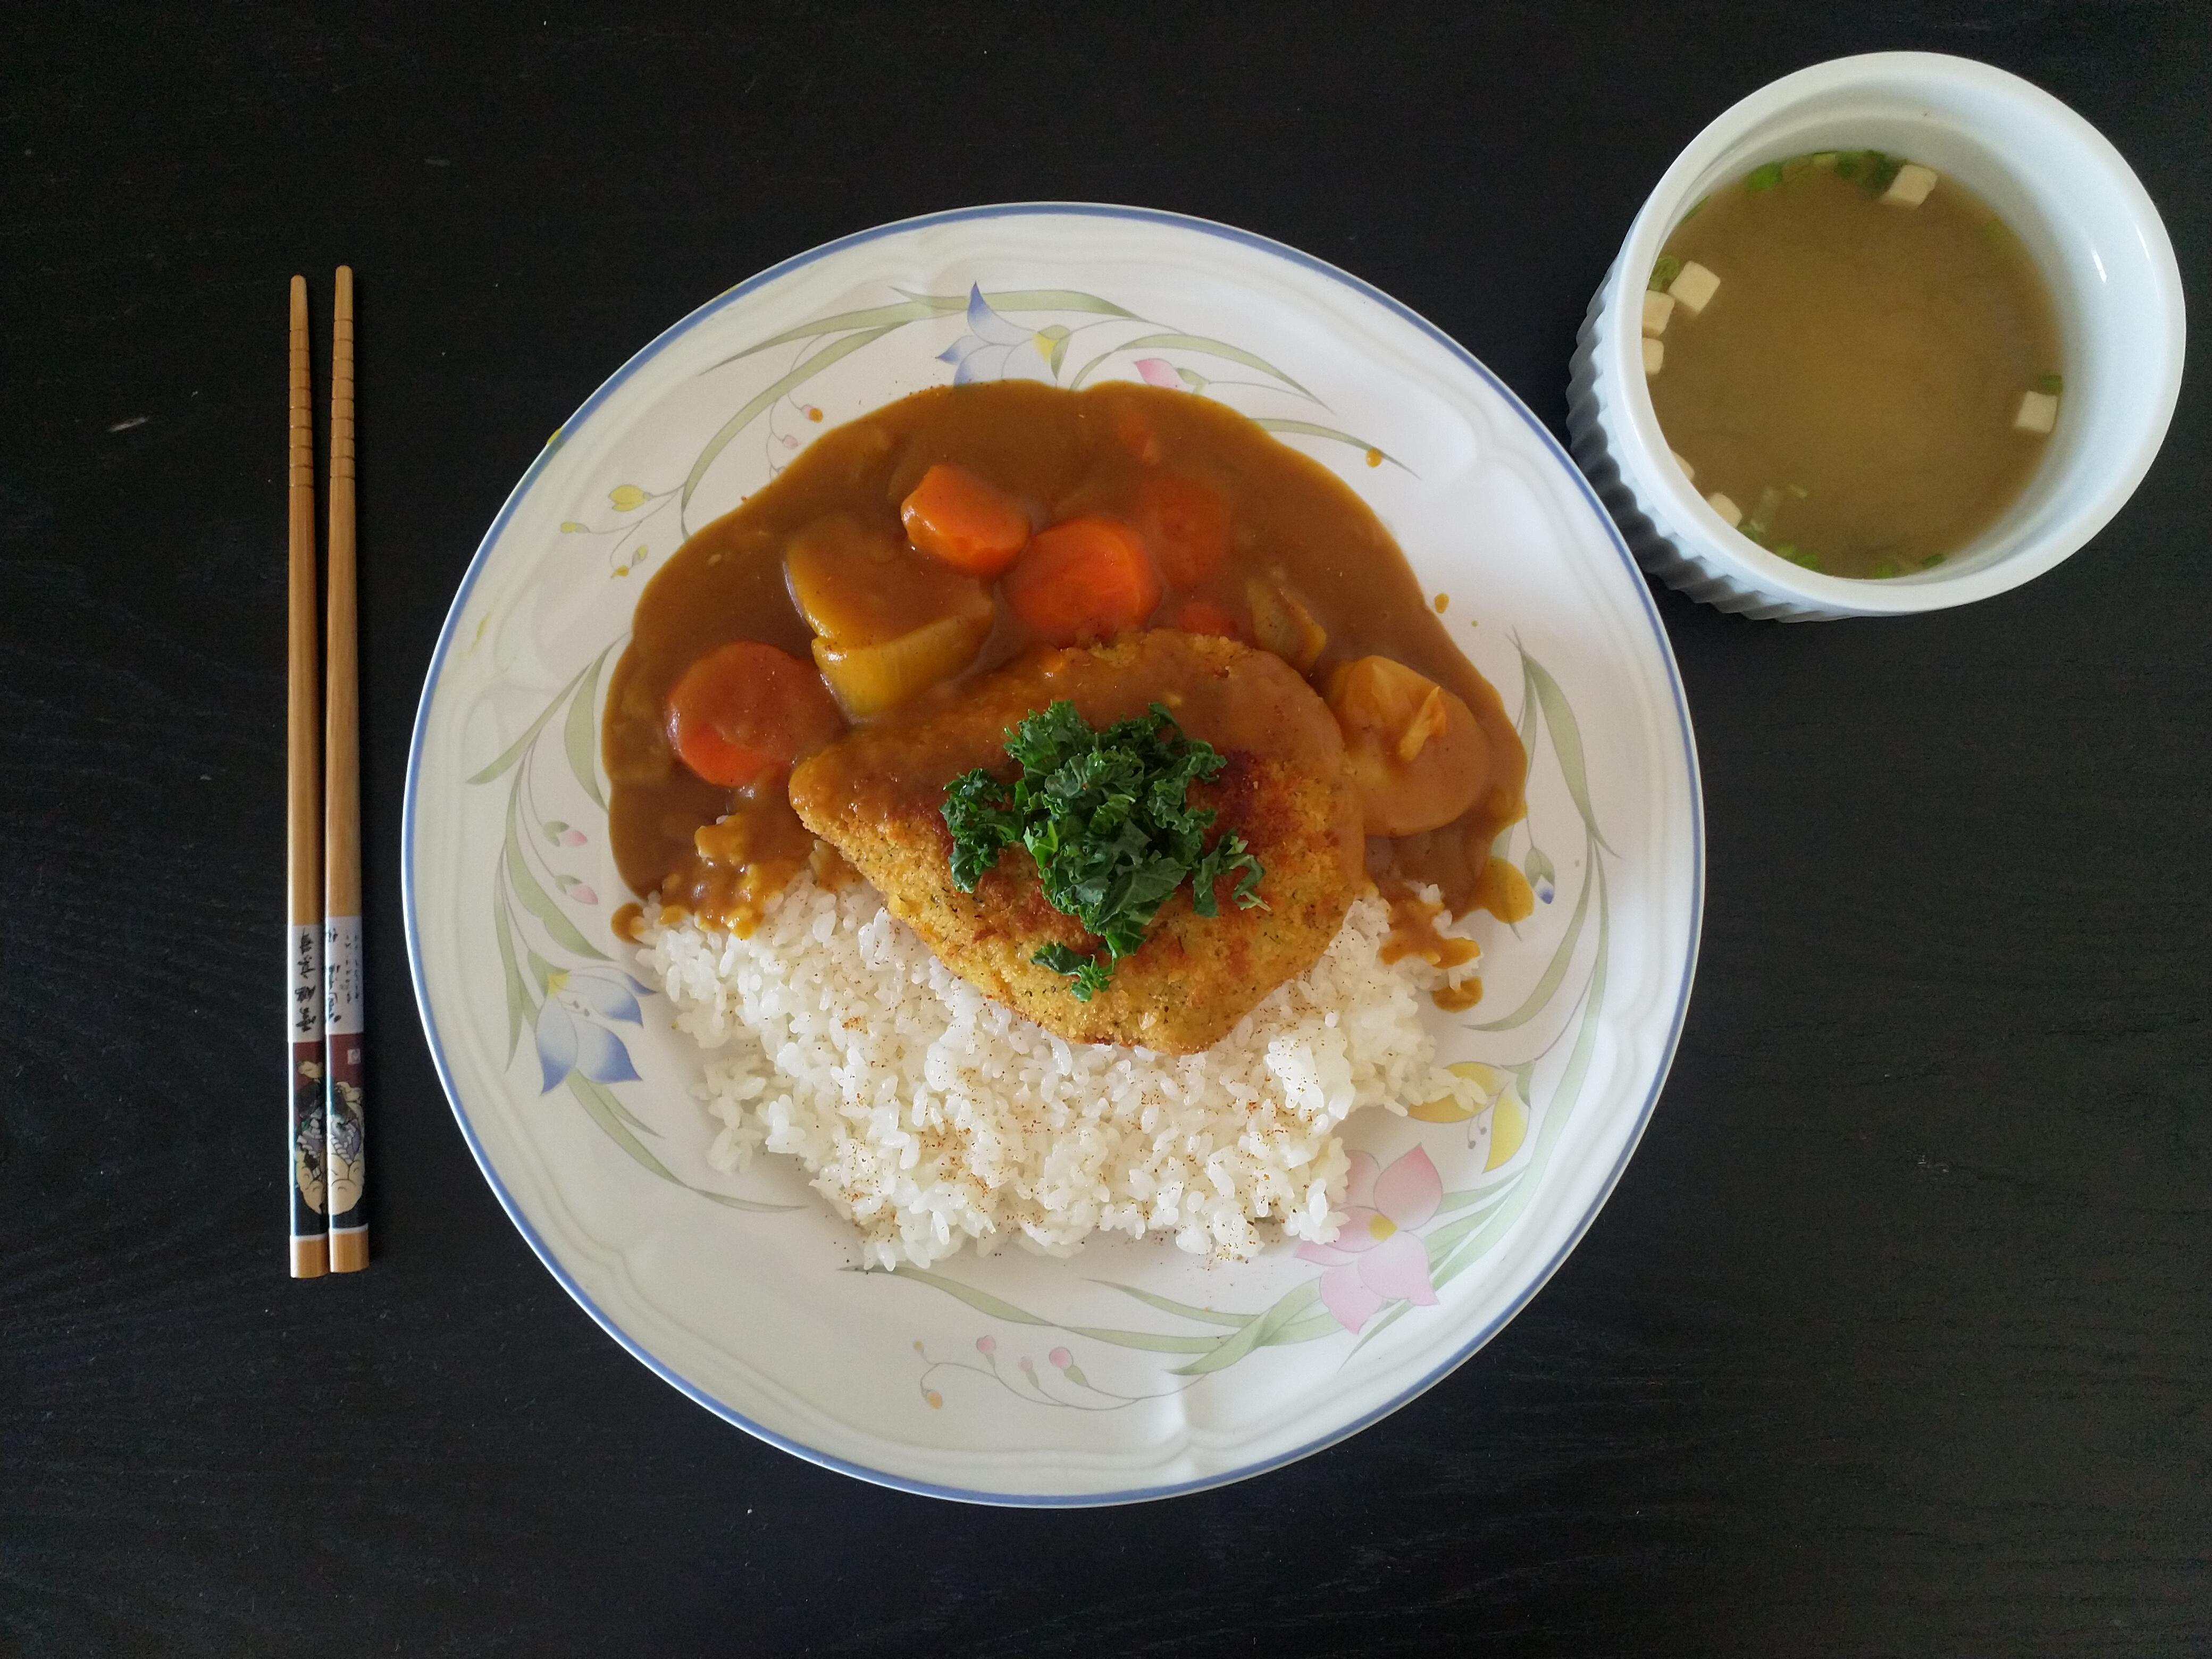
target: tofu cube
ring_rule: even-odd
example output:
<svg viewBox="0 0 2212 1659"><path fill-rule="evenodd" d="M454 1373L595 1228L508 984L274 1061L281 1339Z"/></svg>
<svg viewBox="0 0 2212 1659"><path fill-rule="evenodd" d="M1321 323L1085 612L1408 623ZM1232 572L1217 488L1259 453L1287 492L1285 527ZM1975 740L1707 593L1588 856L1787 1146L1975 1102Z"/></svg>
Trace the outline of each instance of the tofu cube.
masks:
<svg viewBox="0 0 2212 1659"><path fill-rule="evenodd" d="M1662 368L1664 356L1664 342L1659 339L1645 337L1642 340L1644 369L1648 378L1657 374Z"/></svg>
<svg viewBox="0 0 2212 1659"><path fill-rule="evenodd" d="M1653 337L1663 336L1676 302L1672 294L1646 289L1643 298L1642 331L1644 335Z"/></svg>
<svg viewBox="0 0 2212 1659"><path fill-rule="evenodd" d="M1711 270L1694 260L1684 264L1668 289L1668 295L1693 317L1700 313L1711 301L1720 284L1720 279Z"/></svg>
<svg viewBox="0 0 2212 1659"><path fill-rule="evenodd" d="M2057 396L2031 390L2024 394L2013 424L2017 430L2046 435L2053 430L2059 402Z"/></svg>
<svg viewBox="0 0 2212 1659"><path fill-rule="evenodd" d="M1677 453L1669 450L1670 455L1686 481L1694 482L1694 470L1691 463Z"/></svg>
<svg viewBox="0 0 2212 1659"><path fill-rule="evenodd" d="M1923 204L1937 182L1939 175L1931 169L1917 164L1908 163L1902 166L1881 199L1885 203L1896 205L1916 207Z"/></svg>
<svg viewBox="0 0 2212 1659"><path fill-rule="evenodd" d="M1743 515L1741 507L1729 497L1723 493L1716 491L1706 496L1707 503L1733 528L1741 525Z"/></svg>

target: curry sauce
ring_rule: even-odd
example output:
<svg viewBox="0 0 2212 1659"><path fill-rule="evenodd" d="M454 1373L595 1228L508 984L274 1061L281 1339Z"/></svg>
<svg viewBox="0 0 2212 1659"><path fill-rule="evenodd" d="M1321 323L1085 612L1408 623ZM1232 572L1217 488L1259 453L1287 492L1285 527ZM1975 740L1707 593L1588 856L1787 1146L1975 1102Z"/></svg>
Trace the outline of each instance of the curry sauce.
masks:
<svg viewBox="0 0 2212 1659"><path fill-rule="evenodd" d="M981 641L967 665L899 709L859 722L915 725L933 708L949 707L981 678L1047 647L990 583L946 599L946 574L904 543L899 509L933 466L956 463L1012 498L1037 530L1091 516L1119 522L1141 538L1158 578L1159 600L1146 625L1232 635L1282 654L1319 690L1343 667L1377 655L1408 667L1463 701L1475 729L1455 738L1472 776L1469 806L1440 828L1366 842L1367 867L1384 882L1435 883L1449 912L1498 907L1516 885L1485 874L1492 840L1522 814L1526 757L1495 690L1456 648L1399 548L1370 508L1339 477L1231 409L1192 394L1118 382L1079 392L1018 380L929 389L822 434L769 485L691 537L647 586L635 607L632 638L611 678L603 731L612 848L623 878L635 891L743 931L777 887L805 865L811 841L790 807L783 770L737 790L704 781L675 752L667 710L672 691L693 663L735 641L763 641L803 660L819 646L786 574L792 549L827 525L866 545L842 568L872 614L954 606ZM888 776L854 781L855 789L941 793L939 758L916 751ZM1264 749L1267 710L1218 709L1214 720ZM1218 556L1192 557L1193 525ZM1152 690L1136 686L1128 699L1141 708Z"/></svg>

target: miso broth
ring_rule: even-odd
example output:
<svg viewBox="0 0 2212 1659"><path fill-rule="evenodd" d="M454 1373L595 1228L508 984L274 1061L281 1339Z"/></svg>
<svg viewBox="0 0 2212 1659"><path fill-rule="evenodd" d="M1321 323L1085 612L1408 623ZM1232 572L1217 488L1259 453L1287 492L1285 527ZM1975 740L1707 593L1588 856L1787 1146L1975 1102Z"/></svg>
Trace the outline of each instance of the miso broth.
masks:
<svg viewBox="0 0 2212 1659"><path fill-rule="evenodd" d="M1644 319L1648 384L1665 438L1699 493L1747 536L1802 566L1844 577L1888 578L1931 568L1972 540L2018 497L2043 455L2063 395L2057 331L2049 295L2029 253L1987 204L1955 180L1879 152L1846 150L1771 163L1717 191L1677 225L1653 273Z"/></svg>

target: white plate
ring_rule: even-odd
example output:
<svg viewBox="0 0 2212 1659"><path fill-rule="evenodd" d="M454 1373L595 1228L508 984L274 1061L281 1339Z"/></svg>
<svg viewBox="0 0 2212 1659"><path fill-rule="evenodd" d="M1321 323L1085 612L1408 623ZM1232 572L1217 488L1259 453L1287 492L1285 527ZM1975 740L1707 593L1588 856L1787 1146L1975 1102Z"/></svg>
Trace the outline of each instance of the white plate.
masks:
<svg viewBox="0 0 2212 1659"><path fill-rule="evenodd" d="M738 285L653 340L588 400L519 482L463 580L430 668L410 757L403 861L412 969L429 1043L465 1137L507 1212L566 1290L641 1362L705 1407L777 1445L843 1472L925 1493L1001 1503L1084 1504L1154 1498L1252 1475L1341 1439L1437 1382L1522 1309L1588 1227L1638 1141L1675 1047L1691 982L1702 902L1702 808L1682 688L1644 581L1578 472L1520 402L1450 338L1372 288L1288 247L1195 219L1120 208L1035 204L958 210L867 231L802 255ZM705 1161L713 1127L691 1092L704 1063L658 999L625 983L608 918L626 895L611 864L597 765L598 698L640 586L690 532L729 509L827 427L953 374L1023 374L1068 384L1140 376L1231 403L1342 473L1392 528L1462 645L1517 714L1532 756L1528 817L1510 846L1543 899L1526 923L1485 936L1486 1000L1467 1016L1432 1015L1445 1060L1484 1061L1497 1103L1468 1122L1362 1114L1346 1136L1382 1164L1434 1165L1391 1218L1425 1244L1434 1301L1389 1303L1346 1329L1356 1258L1319 1263L1279 1245L1249 1265L1209 1267L1164 1243L1095 1242L1073 1260L963 1255L929 1274L859 1273L854 1235L775 1156L733 1182Z"/></svg>

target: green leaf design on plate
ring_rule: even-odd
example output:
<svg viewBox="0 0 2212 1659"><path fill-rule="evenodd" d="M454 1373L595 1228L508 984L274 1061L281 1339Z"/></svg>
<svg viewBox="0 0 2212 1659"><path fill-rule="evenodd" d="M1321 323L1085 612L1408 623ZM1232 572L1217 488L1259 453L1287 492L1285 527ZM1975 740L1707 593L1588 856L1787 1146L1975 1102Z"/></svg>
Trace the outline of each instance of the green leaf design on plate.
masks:
<svg viewBox="0 0 2212 1659"><path fill-rule="evenodd" d="M611 644L556 693L515 743L469 781L485 783L521 768L507 788L503 842L493 882L492 923L501 960L507 1018L508 1063L515 1058L522 1030L535 1023L556 976L567 970L538 952L512 907L514 899L539 921L554 943L582 957L605 961L544 890L525 851L522 807L532 786L532 747L556 714L568 708L563 733L565 755L577 782L605 809L593 769L597 688ZM745 1212L777 1212L799 1206L750 1200L693 1186L669 1170L638 1137L659 1138L661 1132L633 1112L612 1089L573 1069L564 1080L570 1093L607 1136L642 1169L719 1205ZM554 818L536 826L556 842L567 823ZM553 878L564 888L576 884L576 878L556 872Z"/></svg>
<svg viewBox="0 0 2212 1659"><path fill-rule="evenodd" d="M1314 422L1281 417L1254 417L1254 423L1270 432L1301 434L1340 442L1371 453L1409 473L1412 470L1395 457L1357 435Z"/></svg>
<svg viewBox="0 0 2212 1659"><path fill-rule="evenodd" d="M1566 697L1552 676L1536 659L1523 653L1523 659L1547 722L1567 787L1593 839L1609 852L1613 850L1598 827L1591 803L1583 744L1579 726Z"/></svg>
<svg viewBox="0 0 2212 1659"><path fill-rule="evenodd" d="M1088 1378L1079 1364L1072 1362L1063 1368L1063 1375L1069 1380L1079 1387L1089 1388Z"/></svg>
<svg viewBox="0 0 2212 1659"><path fill-rule="evenodd" d="M1228 1339L1220 1336L1169 1335L1139 1331L1068 1325L1054 1327L1077 1335L1123 1347L1158 1352L1196 1354L1209 1353Z"/></svg>
<svg viewBox="0 0 2212 1659"><path fill-rule="evenodd" d="M1570 1059L1554 1091L1554 1108L1560 1100L1571 1103L1577 1097L1593 1052L1598 1021L1607 988L1609 935L1609 897L1603 863L1593 857L1592 865L1599 895L1597 945L1592 974L1585 992L1584 1012ZM1550 1130L1551 1120L1547 1117L1546 1129Z"/></svg>
<svg viewBox="0 0 2212 1659"><path fill-rule="evenodd" d="M1060 372L1072 331L1063 325L1054 325L1037 331L1039 337L1049 340L1053 343L1048 362L1050 371L1056 380Z"/></svg>
<svg viewBox="0 0 2212 1659"><path fill-rule="evenodd" d="M915 321L963 312L967 306L967 295L915 295L898 289L905 296L901 303L864 308L814 319L760 341L699 371L704 373L775 347L854 330L887 331ZM985 293L985 301L999 311L1063 310L1138 320L1134 314L1100 297L1074 290L1040 289Z"/></svg>
<svg viewBox="0 0 2212 1659"><path fill-rule="evenodd" d="M605 659L611 646L590 664L580 686L571 696L564 729L564 747L572 774L592 801L605 811L606 804L596 780L595 753L595 720L597 690Z"/></svg>
<svg viewBox="0 0 2212 1659"><path fill-rule="evenodd" d="M912 322L964 309L964 297L916 295L897 303L837 313L805 323L758 342L699 371L702 374L774 347L852 331L868 331L876 336Z"/></svg>
<svg viewBox="0 0 2212 1659"><path fill-rule="evenodd" d="M1144 320L1130 311L1101 297L1080 290L1046 289L988 291L982 294L986 303L999 311L1073 311L1131 320ZM953 309L964 309L967 301L965 295L952 298Z"/></svg>
<svg viewBox="0 0 2212 1659"><path fill-rule="evenodd" d="M1586 877L1568 927L1542 975L1517 1009L1498 1019L1477 1024L1471 1029L1485 1031L1509 1030L1526 1024L1541 1011L1557 992L1567 974L1584 924L1593 883ZM1589 863L1596 863L1595 846L1587 841Z"/></svg>
<svg viewBox="0 0 2212 1659"><path fill-rule="evenodd" d="M1550 857L1532 843L1522 866L1523 875L1532 884L1539 881L1548 880L1556 882L1557 871Z"/></svg>
<svg viewBox="0 0 2212 1659"><path fill-rule="evenodd" d="M638 1164L673 1184L686 1185L637 1139L624 1119L635 1121L605 1086L573 1070L565 1080L570 1092L605 1133Z"/></svg>
<svg viewBox="0 0 2212 1659"><path fill-rule="evenodd" d="M848 1269L917 1281L945 1292L992 1317L1014 1323L1050 1328L1060 1328L1048 1321L1035 1316L995 1297L953 1279L903 1263L891 1268Z"/></svg>
<svg viewBox="0 0 2212 1659"><path fill-rule="evenodd" d="M553 965L540 956L526 943L524 948L525 960L541 996L549 992L550 974L554 971Z"/></svg>
<svg viewBox="0 0 2212 1659"><path fill-rule="evenodd" d="M1435 1230L1424 1239L1432 1268L1449 1253L1453 1246L1484 1224L1488 1217L1486 1213L1478 1212L1467 1215L1447 1225Z"/></svg>
<svg viewBox="0 0 2212 1659"><path fill-rule="evenodd" d="M1526 1170L1541 1168L1577 1104L1589 1067L1607 989L1609 949L1609 892L1602 863L1593 857L1593 879L1598 890L1597 946L1592 974L1583 991L1583 1012L1571 1055L1538 1128ZM1438 1290L1486 1253L1525 1208L1534 1186L1524 1178L1515 1184L1510 1199L1483 1216L1468 1218L1480 1224L1458 1249L1431 1269L1431 1285ZM1433 1262L1437 1241L1463 1224L1430 1236Z"/></svg>
<svg viewBox="0 0 2212 1659"><path fill-rule="evenodd" d="M1241 1328L1260 1316L1231 1313L1182 1304L1132 1285L1115 1281L1091 1280L1091 1282L1116 1290L1159 1310L1197 1322Z"/></svg>
<svg viewBox="0 0 2212 1659"><path fill-rule="evenodd" d="M1346 1356L1343 1363L1346 1363L1407 1312L1413 1304L1406 1301L1399 1301L1385 1310L1380 1316L1370 1321Z"/></svg>
<svg viewBox="0 0 2212 1659"><path fill-rule="evenodd" d="M1502 1197L1504 1188L1501 1184L1490 1187L1445 1194L1440 1200L1436 1212L1440 1216L1473 1206L1489 1204Z"/></svg>
<svg viewBox="0 0 2212 1659"><path fill-rule="evenodd" d="M479 784L493 781L514 766L526 751L561 705L562 698L581 679L584 671L580 671L547 705L544 711L516 740L494 761L466 781L471 784Z"/></svg>
<svg viewBox="0 0 2212 1659"><path fill-rule="evenodd" d="M687 507L703 476L726 447L751 421L776 401L836 362L885 335L900 325L891 324L854 332L816 351L749 401L720 428L702 451L680 489L679 512Z"/></svg>
<svg viewBox="0 0 2212 1659"><path fill-rule="evenodd" d="M1234 1364L1256 1348L1281 1342L1285 1328L1309 1310L1318 1299L1318 1282L1289 1291L1263 1315L1220 1342L1212 1352L1173 1372L1181 1376L1202 1376Z"/></svg>
<svg viewBox="0 0 2212 1659"><path fill-rule="evenodd" d="M1060 1323L1032 1315L993 1295L945 1276L903 1263L890 1269L858 1269L916 1280L950 1295L993 1318L1038 1328L1064 1330L1076 1335L1121 1347L1166 1352L1209 1354L1230 1338L1216 1336L1171 1335L1139 1331Z"/></svg>
<svg viewBox="0 0 2212 1659"><path fill-rule="evenodd" d="M746 1200L693 1186L670 1170L633 1133L633 1127L656 1136L658 1133L630 1113L610 1088L574 1071L566 1080L569 1091L605 1133L639 1165L674 1185L723 1206L746 1212L775 1213L786 1212L800 1206Z"/></svg>
<svg viewBox="0 0 2212 1659"><path fill-rule="evenodd" d="M1528 764L1533 766L1535 756L1534 742L1540 719L1540 703L1530 676L1527 653L1521 651L1523 681L1521 713L1516 724L1516 732ZM1525 827L1525 817L1502 827L1492 842L1491 857L1508 859L1514 837Z"/></svg>
<svg viewBox="0 0 2212 1659"><path fill-rule="evenodd" d="M506 896L495 876L493 894L493 925L502 964L508 1024L508 1061L513 1061L523 1026L534 1019L535 1011L518 964Z"/></svg>
<svg viewBox="0 0 2212 1659"><path fill-rule="evenodd" d="M591 945L545 890L530 869L516 830L513 805L511 800L505 839L505 862L509 881L520 900L540 921L556 941L576 953L597 960L605 960L604 954Z"/></svg>
<svg viewBox="0 0 2212 1659"><path fill-rule="evenodd" d="M1431 1267L1431 1287L1448 1282L1486 1250L1488 1243L1480 1238L1469 1238Z"/></svg>
<svg viewBox="0 0 2212 1659"><path fill-rule="evenodd" d="M1268 375L1310 400L1320 401L1293 379L1255 355L1215 338L1170 331L1147 335L1122 343L1093 358L1071 381L1071 389L1079 388L1094 369L1115 355L1148 349L1193 350L1226 359Z"/></svg>
<svg viewBox="0 0 2212 1659"><path fill-rule="evenodd" d="M573 1074L603 1096L607 1107L618 1115L632 1130L658 1139L664 1138L659 1131L636 1115L611 1088L578 1073Z"/></svg>
<svg viewBox="0 0 2212 1659"><path fill-rule="evenodd" d="M1340 1333L1343 1328L1334 1314L1325 1310L1288 1324L1274 1338L1271 1346L1290 1346L1328 1337Z"/></svg>

